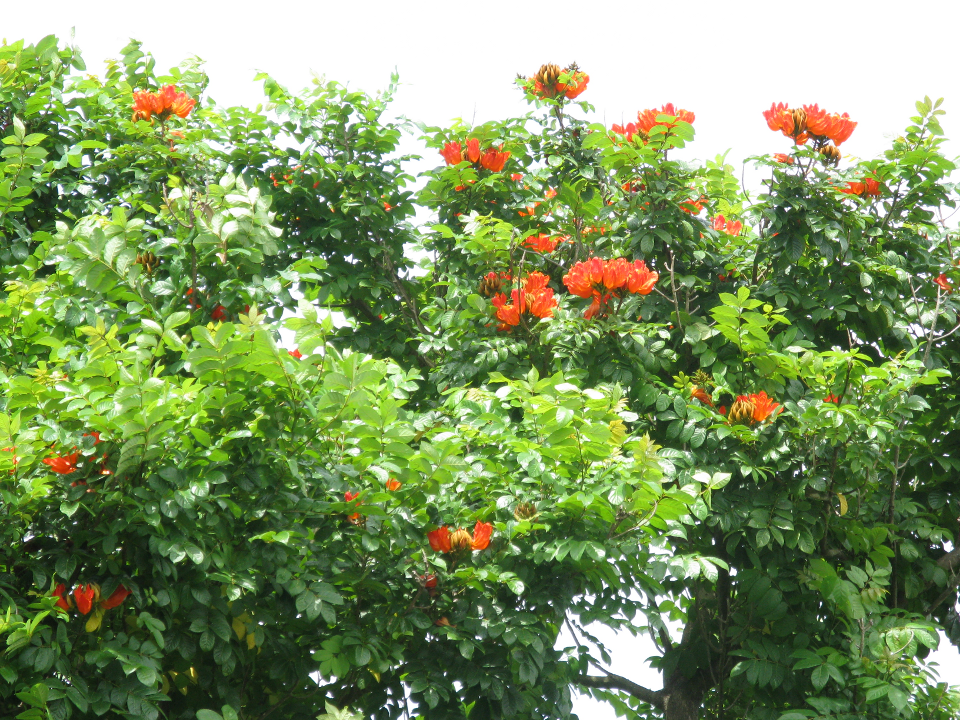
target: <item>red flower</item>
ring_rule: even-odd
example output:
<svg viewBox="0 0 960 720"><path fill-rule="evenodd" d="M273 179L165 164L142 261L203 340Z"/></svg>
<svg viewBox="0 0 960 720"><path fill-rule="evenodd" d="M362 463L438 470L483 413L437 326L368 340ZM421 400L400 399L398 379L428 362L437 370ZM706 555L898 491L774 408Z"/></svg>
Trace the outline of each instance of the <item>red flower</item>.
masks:
<svg viewBox="0 0 960 720"><path fill-rule="evenodd" d="M864 194L867 196L880 196L881 192L881 189L879 181L873 178L864 178Z"/></svg>
<svg viewBox="0 0 960 720"><path fill-rule="evenodd" d="M752 417L754 422L762 422L772 414L776 414L779 403L775 402L765 394L765 390L757 394L752 394L748 396L748 400L753 403L753 412Z"/></svg>
<svg viewBox="0 0 960 720"><path fill-rule="evenodd" d="M91 431L93 432L83 434L83 437L87 437L90 436L94 437L94 446L102 442L100 438L100 431Z"/></svg>
<svg viewBox="0 0 960 720"><path fill-rule="evenodd" d="M862 195L865 190L865 184L861 182L848 181L846 188L837 188L838 191L845 194Z"/></svg>
<svg viewBox="0 0 960 720"><path fill-rule="evenodd" d="M502 143L499 150L488 148L480 157L480 166L494 172L499 172L503 170L506 160L510 157L511 153L502 151L503 146Z"/></svg>
<svg viewBox="0 0 960 720"><path fill-rule="evenodd" d="M632 142L633 136L639 132L638 126L634 123L629 123L624 126L613 124L611 129L614 133L625 136L627 142Z"/></svg>
<svg viewBox="0 0 960 720"><path fill-rule="evenodd" d="M469 139L466 141L467 151L467 157L470 162L475 163L479 161L481 155L479 145L479 139Z"/></svg>
<svg viewBox="0 0 960 720"><path fill-rule="evenodd" d="M939 286L942 290L949 294L952 294L954 287L949 281L944 273L941 273L933 282ZM43 462L47 462L46 460Z"/></svg>
<svg viewBox="0 0 960 720"><path fill-rule="evenodd" d="M557 82L556 87L556 92L564 94L567 99L574 99L585 91L590 79L588 75L582 71L575 71L570 74L570 80L566 83Z"/></svg>
<svg viewBox="0 0 960 720"><path fill-rule="evenodd" d="M529 247L540 253L546 253L554 251L561 238L554 239L547 235L542 233L537 235L527 237L524 244Z"/></svg>
<svg viewBox="0 0 960 720"><path fill-rule="evenodd" d="M600 292L594 288L602 283L605 265L602 259L593 257L585 261L576 263L563 278L563 282L571 293L583 298L591 298L594 294Z"/></svg>
<svg viewBox="0 0 960 720"><path fill-rule="evenodd" d="M522 180L524 176L520 173L514 173L512 174L511 175L511 180L518 182Z"/></svg>
<svg viewBox="0 0 960 720"><path fill-rule="evenodd" d="M841 398L831 393L823 399L823 402L828 403L840 404Z"/></svg>
<svg viewBox="0 0 960 720"><path fill-rule="evenodd" d="M182 92L178 93L174 85L167 85L155 93L140 91L134 92L132 121L145 120L151 120L152 115L158 116L163 123L172 114L182 118L187 117L197 102Z"/></svg>
<svg viewBox="0 0 960 720"><path fill-rule="evenodd" d="M445 525L428 533L428 538L431 548L435 551L447 553L451 552L450 534L449 530Z"/></svg>
<svg viewBox="0 0 960 720"><path fill-rule="evenodd" d="M489 545L493 528L492 524L482 522L478 520L474 529L472 541L472 549L476 551L486 549Z"/></svg>
<svg viewBox="0 0 960 720"><path fill-rule="evenodd" d="M707 197L702 195L697 200L689 199L680 203L680 209L688 214L695 215L699 213L707 202Z"/></svg>
<svg viewBox="0 0 960 720"><path fill-rule="evenodd" d="M678 122L693 123L695 119L695 115L693 112L677 108L671 103L667 103L659 109L649 109L638 112L638 120L637 127L640 132L648 135L654 126L660 125L669 128L677 127ZM664 120L659 122L657 118L663 115L675 117L675 121Z"/></svg>
<svg viewBox="0 0 960 720"><path fill-rule="evenodd" d="M59 583L51 594L59 598L56 603L56 607L60 608L64 611L68 611L72 608L72 604L68 594L66 592L65 584Z"/></svg>
<svg viewBox="0 0 960 720"><path fill-rule="evenodd" d="M43 459L42 463L48 465L53 472L60 474L69 474L77 470L76 464L79 456L79 452L75 452L69 455Z"/></svg>
<svg viewBox="0 0 960 720"><path fill-rule="evenodd" d="M648 269L643 260L636 260L633 264L633 271L629 276L627 282L627 290L631 293L643 295L648 295L652 290L659 278L659 274Z"/></svg>
<svg viewBox="0 0 960 720"><path fill-rule="evenodd" d="M712 407L714 406L713 402L711 397L706 391L699 387L694 387L691 393L692 398L696 399Z"/></svg>
<svg viewBox="0 0 960 720"><path fill-rule="evenodd" d="M395 491L399 489L402 484L394 478L389 478L385 484L388 491Z"/></svg>
<svg viewBox="0 0 960 720"><path fill-rule="evenodd" d="M131 591L127 589L121 584L117 588L106 600L101 601L100 606L104 609L111 609L121 604L131 593Z"/></svg>
<svg viewBox="0 0 960 720"><path fill-rule="evenodd" d="M424 587L429 589L436 588L438 582L436 574L429 573L420 577Z"/></svg>
<svg viewBox="0 0 960 720"><path fill-rule="evenodd" d="M392 205L385 201L384 200L383 204L385 211L389 211L396 207Z"/></svg>
<svg viewBox="0 0 960 720"><path fill-rule="evenodd" d="M777 162L790 165L794 165L794 159L792 156L781 153L777 153L773 155L773 159Z"/></svg>
<svg viewBox="0 0 960 720"><path fill-rule="evenodd" d="M806 130L813 135L832 140L837 147L850 137L857 124L850 119L848 114L828 113L815 105L804 105L803 110L806 114Z"/></svg>
<svg viewBox="0 0 960 720"><path fill-rule="evenodd" d="M297 360L302 359L303 355L299 350L298 348L293 351L288 351L288 354L292 357Z"/></svg>
<svg viewBox="0 0 960 720"><path fill-rule="evenodd" d="M456 165L463 161L461 143L457 142L448 142L440 152L444 159L447 165Z"/></svg>
<svg viewBox="0 0 960 720"><path fill-rule="evenodd" d="M77 608L80 613L84 615L88 614L92 608L93 602L97 593L98 588L94 584L77 585L74 591L74 596Z"/></svg>
<svg viewBox="0 0 960 720"><path fill-rule="evenodd" d="M223 321L226 317L226 308L223 306L218 304L211 313L211 319L215 321Z"/></svg>
<svg viewBox="0 0 960 720"><path fill-rule="evenodd" d="M344 498L346 502L351 502L359 496L359 492L346 491L344 494ZM361 516L359 512L351 514L347 517L351 522L355 522L361 520Z"/></svg>

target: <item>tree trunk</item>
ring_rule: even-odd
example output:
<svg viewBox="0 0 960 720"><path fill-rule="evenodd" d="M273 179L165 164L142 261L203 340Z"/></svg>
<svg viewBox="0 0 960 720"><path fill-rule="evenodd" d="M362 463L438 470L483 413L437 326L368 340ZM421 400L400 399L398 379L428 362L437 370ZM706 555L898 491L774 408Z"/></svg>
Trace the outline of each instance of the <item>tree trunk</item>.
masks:
<svg viewBox="0 0 960 720"><path fill-rule="evenodd" d="M701 708L705 694L710 684L704 676L702 671L698 671L693 678L688 678L679 672L675 672L666 682L663 692L665 716L665 720L699 720Z"/></svg>

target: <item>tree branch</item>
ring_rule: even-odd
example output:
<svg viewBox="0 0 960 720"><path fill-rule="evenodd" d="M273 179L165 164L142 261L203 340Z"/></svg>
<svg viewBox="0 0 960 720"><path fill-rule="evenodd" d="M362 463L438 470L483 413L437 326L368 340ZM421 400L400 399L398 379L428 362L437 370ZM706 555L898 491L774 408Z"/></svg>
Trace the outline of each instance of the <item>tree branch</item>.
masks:
<svg viewBox="0 0 960 720"><path fill-rule="evenodd" d="M608 674L604 677L587 675L580 676L574 681L579 684L588 687L603 689L611 689L624 691L632 696L661 710L664 710L664 699L662 691L653 691L637 684L630 680L616 674Z"/></svg>

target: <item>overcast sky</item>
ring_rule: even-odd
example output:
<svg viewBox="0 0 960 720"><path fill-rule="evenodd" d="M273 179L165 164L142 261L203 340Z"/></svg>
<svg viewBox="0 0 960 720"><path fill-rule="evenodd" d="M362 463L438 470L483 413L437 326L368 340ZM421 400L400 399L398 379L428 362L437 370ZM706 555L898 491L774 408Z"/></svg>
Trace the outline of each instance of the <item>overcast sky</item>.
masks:
<svg viewBox="0 0 960 720"><path fill-rule="evenodd" d="M696 139L687 156L706 160L730 149L728 160L737 167L745 156L789 150L789 140L767 129L760 113L774 102L815 103L832 112L847 112L860 124L840 151L867 159L881 153L909 122L916 99L945 97L943 127L948 137L960 137L960 90L956 66L958 4L944 0L898 3L807 0L803 3L718 1L569 3L525 0L365 2L298 1L213 3L204 1L148 3L49 0L40 4L20 2L5 7L2 34L9 40L24 38L33 43L52 32L67 40L73 26L90 73L102 75L103 59L116 56L131 36L143 41L162 71L193 55L202 58L212 79L208 95L222 105L255 105L262 100L261 87L251 80L257 71L266 71L294 90L308 85L313 73L370 92L385 88L392 70L399 70L401 85L394 112L438 126L458 117L482 122L528 111L513 80L516 74L532 75L543 62L577 62L591 77L588 91L580 97L597 107L596 119L607 124L633 120L638 110L670 102L695 112ZM615 656L614 670L659 688L659 676L640 667L652 648L622 641ZM960 684L960 658L953 647L941 657L943 679ZM605 720L614 714L580 703L583 720Z"/></svg>

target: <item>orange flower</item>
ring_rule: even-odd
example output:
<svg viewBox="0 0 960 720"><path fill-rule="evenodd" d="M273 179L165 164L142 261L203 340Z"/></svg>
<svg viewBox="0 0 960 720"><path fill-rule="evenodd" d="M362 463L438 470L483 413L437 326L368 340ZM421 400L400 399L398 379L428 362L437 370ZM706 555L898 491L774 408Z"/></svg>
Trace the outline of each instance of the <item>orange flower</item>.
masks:
<svg viewBox="0 0 960 720"><path fill-rule="evenodd" d="M566 83L557 82L556 87L556 92L564 94L567 99L574 99L585 91L590 79L588 75L582 71L574 71L570 73L570 80ZM568 68L565 72L569 72Z"/></svg>
<svg viewBox="0 0 960 720"><path fill-rule="evenodd" d="M167 85L155 93L140 91L134 92L133 111L132 120L135 122L139 120L151 120L151 116L155 115L164 123L172 114L182 118L187 117L197 102L190 98L183 92L176 92L176 85Z"/></svg>
<svg viewBox="0 0 960 720"><path fill-rule="evenodd" d="M636 260L633 265L633 271L629 276L627 282L627 290L631 293L643 295L648 295L653 289L659 278L659 274L648 269L643 260Z"/></svg>
<svg viewBox="0 0 960 720"><path fill-rule="evenodd" d="M221 321L226 319L226 308L223 306L218 304L211 313L211 319L215 321Z"/></svg>
<svg viewBox="0 0 960 720"><path fill-rule="evenodd" d="M944 273L941 273L933 282L939 286L943 291L949 294L952 294L954 287L949 281ZM47 462L46 460L43 462Z"/></svg>
<svg viewBox="0 0 960 720"><path fill-rule="evenodd" d="M873 178L864 178L864 195L869 196L881 196L881 187L879 181Z"/></svg>
<svg viewBox="0 0 960 720"><path fill-rule="evenodd" d="M699 213L707 202L707 197L702 195L697 200L689 199L680 203L680 209L688 214L695 215Z"/></svg>
<svg viewBox="0 0 960 720"><path fill-rule="evenodd" d="M388 202L384 201L383 204L385 211L389 211L393 209L395 206L388 203Z"/></svg>
<svg viewBox="0 0 960 720"><path fill-rule="evenodd" d="M517 182L521 181L523 179L524 175L520 173L515 173L511 174L511 180Z"/></svg>
<svg viewBox="0 0 960 720"><path fill-rule="evenodd" d="M713 225L713 229L717 231L724 232L732 236L738 236L742 228L742 224L740 221L726 220L723 215L719 215L714 218Z"/></svg>
<svg viewBox="0 0 960 720"><path fill-rule="evenodd" d="M508 304L506 295L498 292L492 299L492 303L496 309L496 316L501 322L497 329L502 332L508 330L513 326L519 325L522 314L526 312L542 319L553 317L553 310L557 305L553 289L548 287L549 277L539 272L533 272L525 278L523 290L515 289L511 292L512 303Z"/></svg>
<svg viewBox="0 0 960 720"><path fill-rule="evenodd" d="M832 140L837 147L850 137L857 124L850 119L848 114L828 113L815 105L804 105L803 110L806 114L806 128L809 133L816 136Z"/></svg>
<svg viewBox="0 0 960 720"><path fill-rule="evenodd" d="M102 442L100 438L100 431L91 431L93 432L83 434L83 437L87 437L89 436L94 438L94 446Z"/></svg>
<svg viewBox="0 0 960 720"><path fill-rule="evenodd" d="M691 393L692 398L696 399L712 407L714 406L713 402L711 397L706 391L699 387L694 387Z"/></svg>
<svg viewBox="0 0 960 720"><path fill-rule="evenodd" d="M56 606L64 611L69 611L72 607L72 603L67 592L64 583L59 583L50 595L58 597L56 604Z"/></svg>
<svg viewBox="0 0 960 720"><path fill-rule="evenodd" d="M473 531L472 545L472 549L476 551L486 549L489 545L493 528L492 524L483 522L478 520Z"/></svg>
<svg viewBox="0 0 960 720"><path fill-rule="evenodd" d="M79 456L79 452L75 452L69 455L43 459L42 462L50 467L51 471L60 474L69 474L77 470L76 464Z"/></svg>
<svg viewBox="0 0 960 720"><path fill-rule="evenodd" d="M779 403L775 402L766 395L765 391L761 391L760 393L748 395L748 400L754 404L752 417L753 421L758 423L763 421L773 414L778 414Z"/></svg>
<svg viewBox="0 0 960 720"><path fill-rule="evenodd" d="M610 290L615 290L624 286L627 282L633 266L624 258L616 258L605 263L602 282L605 287Z"/></svg>
<svg viewBox="0 0 960 720"><path fill-rule="evenodd" d="M604 261L599 258L591 258L586 261L576 263L563 278L563 282L571 293L583 298L590 298L597 292L594 287L602 283L604 270Z"/></svg>
<svg viewBox="0 0 960 720"><path fill-rule="evenodd" d="M131 593L131 591L127 589L121 584L117 588L106 600L101 601L100 606L104 609L111 609L121 604Z"/></svg>
<svg viewBox="0 0 960 720"><path fill-rule="evenodd" d="M479 161L481 154L478 139L473 138L466 141L467 151L467 158L470 162L475 163Z"/></svg>
<svg viewBox="0 0 960 720"><path fill-rule="evenodd" d="M359 496L359 492L346 491L344 494L344 500L347 502L351 502ZM361 515L357 512L347 516L350 521L355 523L361 519Z"/></svg>
<svg viewBox="0 0 960 720"><path fill-rule="evenodd" d="M93 601L98 593L99 588L96 585L90 584L79 585L74 589L74 594L77 610L84 615L88 614L92 608Z"/></svg>
<svg viewBox="0 0 960 720"><path fill-rule="evenodd" d="M394 478L389 478L385 484L388 491L395 491L399 489L402 484Z"/></svg>
<svg viewBox="0 0 960 720"><path fill-rule="evenodd" d="M457 142L448 142L440 152L444 159L447 165L456 165L463 161L461 143Z"/></svg>
<svg viewBox="0 0 960 720"><path fill-rule="evenodd" d="M590 320L599 315L606 316L605 310L612 295L608 293L602 296L598 294L593 296L593 300L591 304L584 313L584 319Z"/></svg>
<svg viewBox="0 0 960 720"><path fill-rule="evenodd" d="M298 348L293 351L288 351L288 354L295 359L300 360L303 356L301 352L300 352Z"/></svg>
<svg viewBox="0 0 960 720"><path fill-rule="evenodd" d="M445 525L428 533L428 538L431 548L435 551L447 553L451 552L450 531Z"/></svg>
<svg viewBox="0 0 960 720"><path fill-rule="evenodd" d="M838 191L845 194L862 195L865 190L865 184L861 182L848 181L846 188L837 188Z"/></svg>
<svg viewBox="0 0 960 720"><path fill-rule="evenodd" d="M695 119L695 113L682 109L675 108L673 103L667 103L659 109L649 109L638 112L638 120L637 127L640 132L648 135L654 126L660 125L669 128L677 127L678 122L693 123ZM662 115L673 116L677 121L658 121L657 118Z"/></svg>
<svg viewBox="0 0 960 720"><path fill-rule="evenodd" d="M485 168L493 172L498 172L502 171L507 160L511 154L509 151L505 152L502 151L503 145L501 144L499 150L489 148L481 155L479 160L481 167Z"/></svg>
<svg viewBox="0 0 960 720"><path fill-rule="evenodd" d="M512 326L519 325L521 312L521 302L519 290L513 290L512 293L513 304L507 304L507 297L502 293L497 293L492 299L492 303L496 309L495 315L501 322L497 329L500 331L506 331Z"/></svg>
<svg viewBox="0 0 960 720"><path fill-rule="evenodd" d="M823 402L828 403L841 404L841 398L831 393L823 399Z"/></svg>
<svg viewBox="0 0 960 720"><path fill-rule="evenodd" d="M794 159L792 156L781 153L777 153L773 155L773 159L777 162L790 165L794 165Z"/></svg>
<svg viewBox="0 0 960 720"><path fill-rule="evenodd" d="M535 236L530 236L526 239L524 244L529 247L540 253L544 253L553 252L561 241L567 239L563 237L552 238L542 233Z"/></svg>
<svg viewBox="0 0 960 720"><path fill-rule="evenodd" d="M620 135L625 136L627 142L631 142L634 135L641 131L635 123L629 123L624 126L613 124L611 128L612 132Z"/></svg>

